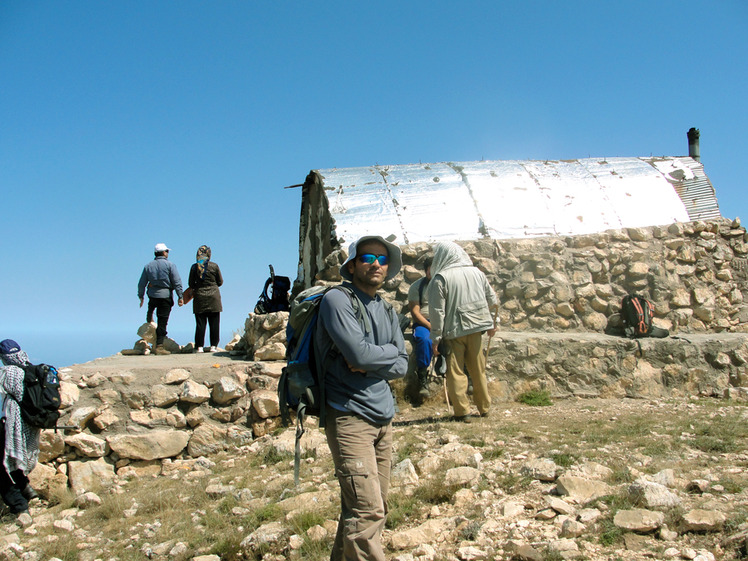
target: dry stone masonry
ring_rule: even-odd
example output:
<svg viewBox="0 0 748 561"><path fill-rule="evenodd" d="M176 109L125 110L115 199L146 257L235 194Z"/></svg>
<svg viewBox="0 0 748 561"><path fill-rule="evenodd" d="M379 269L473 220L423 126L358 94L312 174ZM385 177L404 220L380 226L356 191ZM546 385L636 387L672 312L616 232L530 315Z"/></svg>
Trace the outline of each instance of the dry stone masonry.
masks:
<svg viewBox="0 0 748 561"><path fill-rule="evenodd" d="M532 389L548 390L554 395L644 397L698 395L746 397L748 382L748 300L748 247L746 232L738 220L718 220L609 231L592 235L513 240L487 240L462 243L476 265L485 273L500 298L500 332L491 342L488 372L494 382L493 395L498 399L509 399ZM655 324L669 330L673 336L663 340L643 339L640 352L637 343L618 336L603 335L620 327L620 302L624 295L636 291L655 303ZM253 359L280 358L285 331L286 312L264 316L249 315L240 347ZM407 312L407 288L423 274L422 262L432 251L430 244L420 243L403 247L403 270L383 287L385 295L403 313ZM325 259L326 268L318 275L318 284L341 282L338 270L347 255L339 249Z"/></svg>

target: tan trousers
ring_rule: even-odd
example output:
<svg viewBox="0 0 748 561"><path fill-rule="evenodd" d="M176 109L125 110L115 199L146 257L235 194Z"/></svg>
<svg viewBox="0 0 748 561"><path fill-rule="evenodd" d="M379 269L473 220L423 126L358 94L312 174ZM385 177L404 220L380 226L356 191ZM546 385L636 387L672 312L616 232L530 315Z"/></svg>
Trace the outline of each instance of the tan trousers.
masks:
<svg viewBox="0 0 748 561"><path fill-rule="evenodd" d="M354 414L341 412L328 407L326 411L325 425L326 433L341 491L341 514L331 554L330 561L384 561L385 557L381 541L381 535L385 523L387 494L389 485L392 459L392 425L375 425Z"/></svg>
<svg viewBox="0 0 748 561"><path fill-rule="evenodd" d="M446 381L449 398L454 410L454 415L458 417L468 415L470 411L470 403L467 395L468 383L467 373L469 374L473 385L473 399L480 414L489 412L491 400L489 396L485 371L486 367L486 359L482 347L482 334L478 332L470 335L448 340L450 353L447 357L447 368Z"/></svg>

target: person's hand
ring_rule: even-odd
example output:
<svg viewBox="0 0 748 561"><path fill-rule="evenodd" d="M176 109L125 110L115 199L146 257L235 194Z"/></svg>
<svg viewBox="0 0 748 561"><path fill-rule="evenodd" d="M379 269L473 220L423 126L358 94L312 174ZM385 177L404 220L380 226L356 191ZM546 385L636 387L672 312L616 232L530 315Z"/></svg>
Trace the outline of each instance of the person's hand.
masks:
<svg viewBox="0 0 748 561"><path fill-rule="evenodd" d="M497 329L496 328L492 328L487 331L487 333L489 337L493 337L497 331Z"/></svg>
<svg viewBox="0 0 748 561"><path fill-rule="evenodd" d="M361 369L357 369L351 366L349 362L346 359L346 364L351 371L351 372L355 372L359 373L366 374L366 371Z"/></svg>
<svg viewBox="0 0 748 561"><path fill-rule="evenodd" d="M184 301L183 298L179 298L178 302L178 306L180 307L184 305Z"/></svg>
<svg viewBox="0 0 748 561"><path fill-rule="evenodd" d="M433 342L432 347L432 351L434 356L439 356L438 346L438 342Z"/></svg>
<svg viewBox="0 0 748 561"><path fill-rule="evenodd" d="M140 300L139 308L140 307L142 308L144 302L144 298L141 297L139 300Z"/></svg>

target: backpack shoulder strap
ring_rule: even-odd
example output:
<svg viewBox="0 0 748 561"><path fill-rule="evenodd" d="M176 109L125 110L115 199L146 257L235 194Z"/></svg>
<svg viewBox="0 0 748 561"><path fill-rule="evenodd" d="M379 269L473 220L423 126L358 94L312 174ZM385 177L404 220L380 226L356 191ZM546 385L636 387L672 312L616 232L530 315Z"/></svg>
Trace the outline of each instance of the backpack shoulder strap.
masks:
<svg viewBox="0 0 748 561"><path fill-rule="evenodd" d="M364 310L364 306L360 299L352 288L341 284L331 287L331 289L336 289L344 292L349 296L355 314L365 333L371 333L372 329L368 315Z"/></svg>

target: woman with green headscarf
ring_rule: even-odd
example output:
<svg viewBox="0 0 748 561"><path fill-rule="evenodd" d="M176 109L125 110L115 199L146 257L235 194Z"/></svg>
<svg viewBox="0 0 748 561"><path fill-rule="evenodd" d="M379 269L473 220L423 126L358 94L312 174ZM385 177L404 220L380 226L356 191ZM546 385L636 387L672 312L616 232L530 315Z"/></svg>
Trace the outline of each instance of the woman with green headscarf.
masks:
<svg viewBox="0 0 748 561"><path fill-rule="evenodd" d="M210 327L210 352L215 352L218 348L220 324L220 313L222 309L222 305L219 287L223 284L223 280L220 269L217 264L211 261L211 250L207 245L203 245L197 250L196 263L191 266L188 284L193 292L193 311L196 323L195 338L195 346L196 352L200 353L204 351L206 324Z"/></svg>

